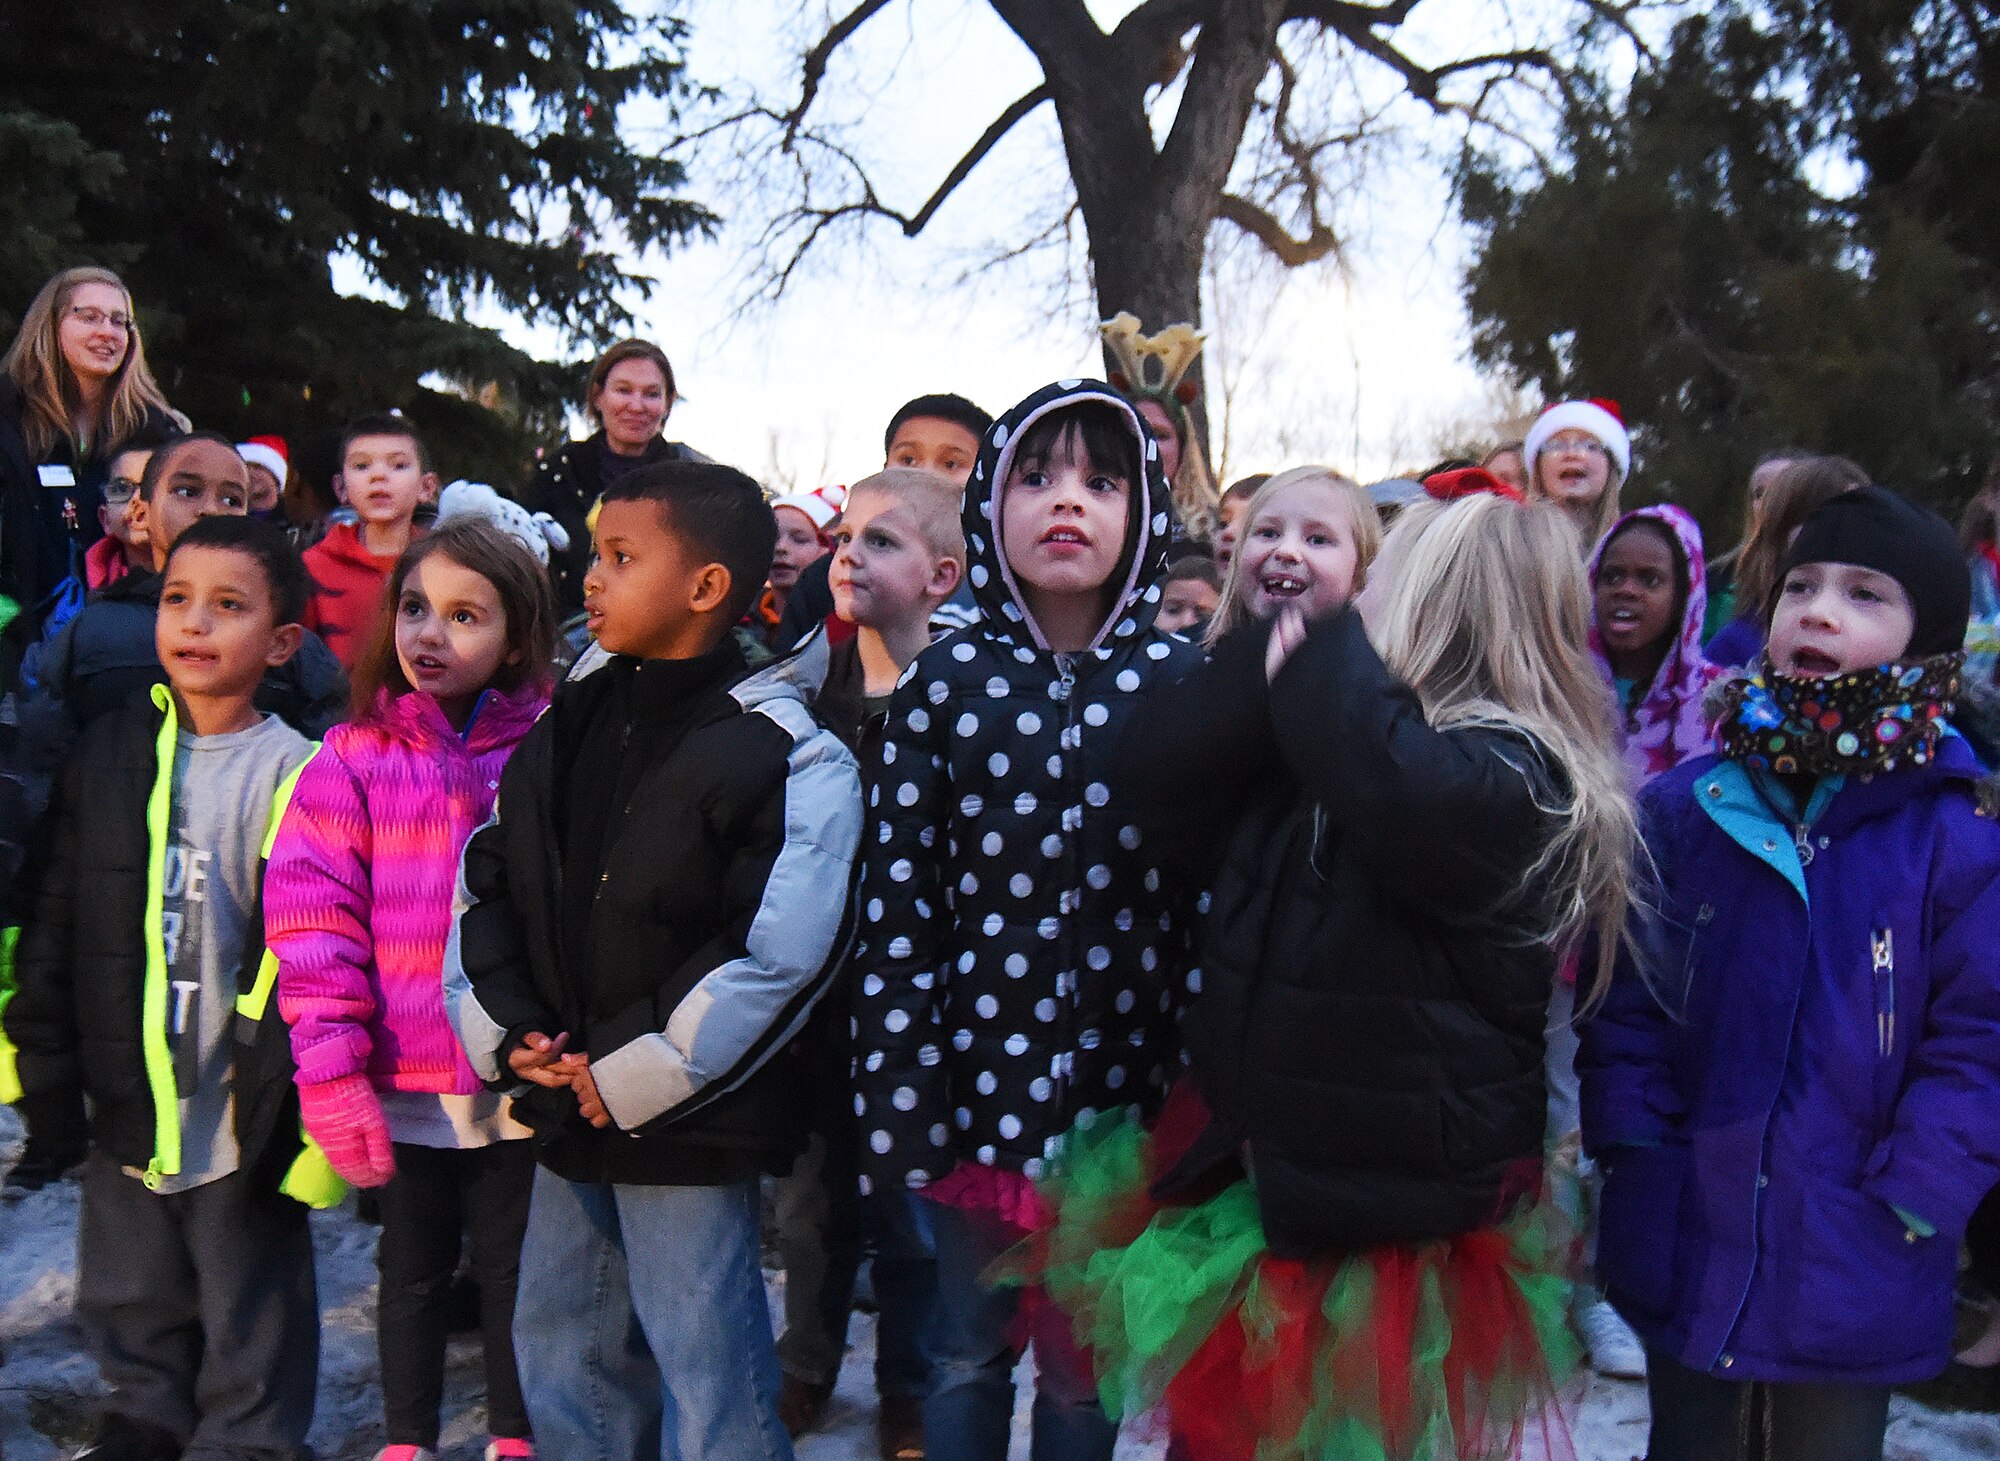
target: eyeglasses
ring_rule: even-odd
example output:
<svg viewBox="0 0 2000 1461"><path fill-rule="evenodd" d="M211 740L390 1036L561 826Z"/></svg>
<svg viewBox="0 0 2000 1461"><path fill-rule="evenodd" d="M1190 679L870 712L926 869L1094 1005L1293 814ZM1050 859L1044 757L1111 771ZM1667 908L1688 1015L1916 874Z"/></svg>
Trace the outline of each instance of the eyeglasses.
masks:
<svg viewBox="0 0 2000 1461"><path fill-rule="evenodd" d="M1608 448L1601 442L1593 438L1582 438L1550 441L1545 449L1554 454L1592 456L1602 458L1608 458L1610 454Z"/></svg>
<svg viewBox="0 0 2000 1461"><path fill-rule="evenodd" d="M119 312L108 313L93 306L71 306L68 311L69 315L84 324L87 328L96 329L108 324L122 333L131 331L133 324L132 316Z"/></svg>
<svg viewBox="0 0 2000 1461"><path fill-rule="evenodd" d="M141 485L137 480L120 477L112 477L106 481L103 491L104 500L109 504L117 505L129 502L137 493Z"/></svg>

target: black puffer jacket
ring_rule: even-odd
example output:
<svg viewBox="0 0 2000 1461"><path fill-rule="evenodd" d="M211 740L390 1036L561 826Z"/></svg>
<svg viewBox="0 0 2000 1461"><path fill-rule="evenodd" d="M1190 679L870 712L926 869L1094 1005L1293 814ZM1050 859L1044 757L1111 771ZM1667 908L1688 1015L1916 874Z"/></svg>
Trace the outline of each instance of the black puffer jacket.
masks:
<svg viewBox="0 0 2000 1461"><path fill-rule="evenodd" d="M871 797L875 825L864 841L862 940L851 976L865 1175L871 1184L924 1186L964 1160L1037 1174L1048 1145L1081 1115L1157 1098L1179 1057L1173 1027L1187 931L1174 885L1162 877L1129 809L1110 793L1115 746L1126 722L1155 685L1192 667L1196 652L1152 627L1172 516L1156 450L1123 400L1100 383L1070 381L1038 390L987 434L963 506L971 578L983 619L932 644L915 661L893 699ZM1011 464L1010 443L1045 413L1086 399L1114 402L1130 419L1147 468L1121 591L1093 649L1058 660L1008 588L997 541L998 491Z"/></svg>
<svg viewBox="0 0 2000 1461"><path fill-rule="evenodd" d="M1531 1185L1544 1127L1543 1029L1557 958L1531 931L1539 910L1526 878L1540 856L1565 793L1527 738L1487 729L1432 730L1414 694L1385 669L1352 610L1319 624L1267 687L1264 625L1228 637L1206 667L1152 698L1126 749L1132 790L1147 806L1146 826L1198 876L1213 869L1213 895L1201 942L1200 994L1183 1025L1196 1079L1218 1120L1208 1151L1231 1156L1246 1140L1267 1237L1278 1255L1301 1258L1466 1232L1495 1220L1505 1199Z"/></svg>
<svg viewBox="0 0 2000 1461"><path fill-rule="evenodd" d="M165 1021L167 1000L147 1005L148 979L165 986L164 963L149 965L148 868L154 845L147 810L156 786L173 775L171 726L161 752L164 693L154 703L128 708L93 725L64 774L54 816L53 851L41 878L33 917L21 936L16 963L18 989L5 1009L5 1033L18 1046L17 1071L32 1124L47 1114L63 1127L88 1094L92 1142L121 1165L144 1170L155 1157L156 1119L145 1050L147 1020ZM242 1168L261 1184L275 1189L300 1153L301 1140L289 1034L273 998L255 999L264 954L262 908L252 908L238 977L239 1003L232 1083Z"/></svg>
<svg viewBox="0 0 2000 1461"><path fill-rule="evenodd" d="M588 570L593 552L587 517L605 488L602 475L606 436L601 430L585 440L569 442L541 459L518 501L532 512L546 512L564 528L570 541L568 549L551 552L549 566L559 606L566 615L581 609L584 577ZM684 444L656 439L637 463L644 466L671 460L709 461L707 457Z"/></svg>
<svg viewBox="0 0 2000 1461"><path fill-rule="evenodd" d="M444 960L446 1007L475 1072L499 1090L517 1084L504 1064L527 1031L570 1034L569 1049L585 1052L614 1128L591 1128L568 1092L525 1087L515 1109L536 1131L539 1162L570 1181L715 1186L786 1167L806 1129L799 1039L850 940L852 871L862 823L860 783L852 753L813 719L804 702L825 675L824 641L748 674L731 641L699 660L642 663L592 650L509 760L492 819L472 836L463 854L458 914ZM604 833L602 868L566 854L566 798L583 778L619 774L580 755L608 728L646 762ZM649 710L668 730L652 745L633 721ZM570 897L579 879L596 890L580 906ZM639 683L643 675L669 691L657 699Z"/></svg>

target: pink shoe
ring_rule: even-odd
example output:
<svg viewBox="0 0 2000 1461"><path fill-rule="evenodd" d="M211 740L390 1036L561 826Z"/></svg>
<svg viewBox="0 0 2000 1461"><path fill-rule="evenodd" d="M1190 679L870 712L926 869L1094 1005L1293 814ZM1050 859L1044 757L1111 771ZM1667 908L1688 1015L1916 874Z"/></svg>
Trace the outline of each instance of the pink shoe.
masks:
<svg viewBox="0 0 2000 1461"><path fill-rule="evenodd" d="M484 1453L485 1461L532 1461L536 1454L532 1441L527 1438L494 1438Z"/></svg>
<svg viewBox="0 0 2000 1461"><path fill-rule="evenodd" d="M396 1444L385 1447L377 1454L376 1461L437 1461L436 1452L411 1444Z"/></svg>

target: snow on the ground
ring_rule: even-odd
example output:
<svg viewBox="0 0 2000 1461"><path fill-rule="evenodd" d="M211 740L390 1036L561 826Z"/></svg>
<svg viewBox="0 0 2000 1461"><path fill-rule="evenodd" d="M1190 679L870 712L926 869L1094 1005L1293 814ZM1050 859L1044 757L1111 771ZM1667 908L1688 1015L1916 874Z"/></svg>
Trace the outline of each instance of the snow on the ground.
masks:
<svg viewBox="0 0 2000 1461"><path fill-rule="evenodd" d="M70 1181L0 1207L0 1431L0 1451L8 1461L53 1461L83 1436L99 1381L72 1317L77 1187ZM374 1231L344 1209L313 1218L324 1323L318 1411L312 1442L322 1461L370 1461L381 1442L379 1401L374 1384ZM799 1461L871 1461L875 1454L872 1379L873 1317L856 1315L850 1352L824 1429L799 1443ZM1887 1461L1969 1461L2000 1456L2000 1415L1937 1412L1898 1397L1889 1437ZM1582 1402L1568 1417L1568 1434L1578 1461L1636 1461L1644 1452L1646 1426L1643 1385L1594 1378ZM477 1461L484 1443L477 1342L455 1341L448 1369L443 1461ZM1164 1448L1141 1427L1128 1427L1117 1461L1158 1461ZM0 1112L0 1170L11 1164L20 1139L14 1114ZM1017 1416L1014 1456L1026 1461L1026 1404Z"/></svg>

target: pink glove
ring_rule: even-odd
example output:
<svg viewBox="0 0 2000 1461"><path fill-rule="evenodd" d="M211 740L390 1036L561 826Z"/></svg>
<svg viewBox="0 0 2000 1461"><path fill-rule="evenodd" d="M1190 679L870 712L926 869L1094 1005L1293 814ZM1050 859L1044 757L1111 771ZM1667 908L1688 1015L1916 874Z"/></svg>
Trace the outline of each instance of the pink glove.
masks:
<svg viewBox="0 0 2000 1461"><path fill-rule="evenodd" d="M308 1134L319 1144L335 1171L352 1186L363 1188L379 1187L389 1181L395 1171L391 1141L381 1104L366 1077L357 1074L299 1087L302 1118Z"/></svg>

